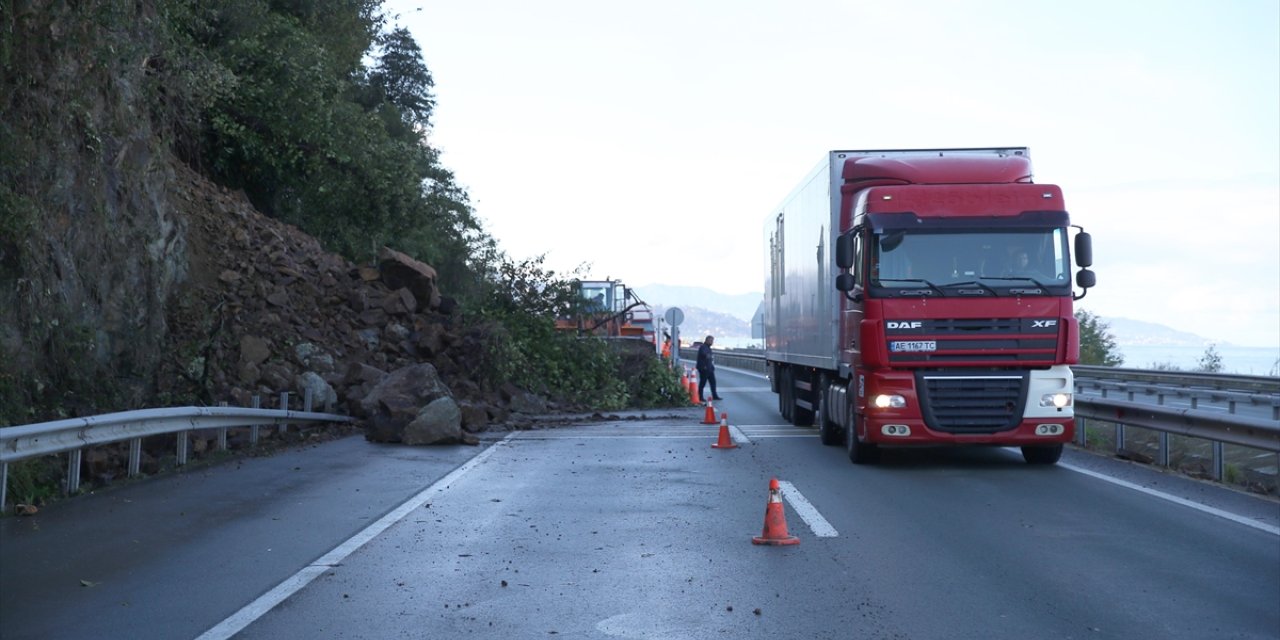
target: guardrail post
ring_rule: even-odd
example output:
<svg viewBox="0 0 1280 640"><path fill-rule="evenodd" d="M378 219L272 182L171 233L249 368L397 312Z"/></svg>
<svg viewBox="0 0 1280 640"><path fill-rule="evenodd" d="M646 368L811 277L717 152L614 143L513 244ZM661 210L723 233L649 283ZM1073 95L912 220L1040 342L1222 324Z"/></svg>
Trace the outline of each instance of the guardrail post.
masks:
<svg viewBox="0 0 1280 640"><path fill-rule="evenodd" d="M1160 466L1167 468L1170 464L1170 459L1169 436L1168 432L1161 431L1158 435L1159 449L1158 453Z"/></svg>
<svg viewBox="0 0 1280 640"><path fill-rule="evenodd" d="M218 429L217 438L216 450L221 451L226 451L228 447L227 444L227 440L228 428L226 427ZM219 407L226 407L229 405L225 400L219 403Z"/></svg>
<svg viewBox="0 0 1280 640"><path fill-rule="evenodd" d="M128 477L137 477L140 473L140 462L142 439L143 438L140 437L131 439L129 444Z"/></svg>
<svg viewBox="0 0 1280 640"><path fill-rule="evenodd" d="M190 430L184 430L176 433L177 439L177 458L176 465L181 466L187 464L190 445Z"/></svg>
<svg viewBox="0 0 1280 640"><path fill-rule="evenodd" d="M1115 423L1115 452L1120 453L1125 447L1125 426L1120 423Z"/></svg>
<svg viewBox="0 0 1280 640"><path fill-rule="evenodd" d="M0 463L0 514L7 513L7 485L8 463Z"/></svg>
<svg viewBox="0 0 1280 640"><path fill-rule="evenodd" d="M1079 446L1083 448L1087 446L1087 421L1082 418L1076 418L1076 441Z"/></svg>
<svg viewBox="0 0 1280 640"><path fill-rule="evenodd" d="M289 398L290 392L284 391L279 394L279 410L282 411L287 412L289 408ZM278 427L278 433L282 435L286 433L288 424L287 422L281 422Z"/></svg>
<svg viewBox="0 0 1280 640"><path fill-rule="evenodd" d="M250 446L257 446L259 439L259 425L255 424L250 426ZM252 395L252 408L256 409L260 408L261 403L261 399L259 395Z"/></svg>
<svg viewBox="0 0 1280 640"><path fill-rule="evenodd" d="M76 449L68 452L68 467L66 489L66 495L71 495L78 491L80 484L80 469L82 458L82 449Z"/></svg>
<svg viewBox="0 0 1280 640"><path fill-rule="evenodd" d="M1212 441L1212 474L1214 479L1218 481L1222 481L1225 475L1224 470L1225 462L1223 452L1223 443L1220 441Z"/></svg>
<svg viewBox="0 0 1280 640"><path fill-rule="evenodd" d="M1192 395L1190 397L1190 408L1194 409L1198 408L1198 396Z"/></svg>

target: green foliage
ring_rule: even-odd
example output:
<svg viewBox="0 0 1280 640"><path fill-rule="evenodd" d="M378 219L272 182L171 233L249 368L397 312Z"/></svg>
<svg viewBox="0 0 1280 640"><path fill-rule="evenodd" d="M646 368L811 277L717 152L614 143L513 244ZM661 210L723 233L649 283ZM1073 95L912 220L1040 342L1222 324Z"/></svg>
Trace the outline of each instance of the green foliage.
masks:
<svg viewBox="0 0 1280 640"><path fill-rule="evenodd" d="M664 364L658 357L648 357L643 360L643 367L639 377L631 387L633 391L629 406L635 408L669 407L684 406L688 405L688 392L680 385L679 377L674 370Z"/></svg>
<svg viewBox="0 0 1280 640"><path fill-rule="evenodd" d="M58 498L64 469L59 456L54 455L22 460L9 464L8 497L11 504L43 505Z"/></svg>
<svg viewBox="0 0 1280 640"><path fill-rule="evenodd" d="M595 337L577 337L576 332L556 331L554 318L570 313L582 302L573 281L543 267L543 256L518 262L497 254L486 279L484 297L473 302L471 313L473 318L491 323L486 375L490 384L509 382L567 404L591 410L609 410L671 406L685 398L673 373L662 367L652 349L635 348L636 340L611 341Z"/></svg>
<svg viewBox="0 0 1280 640"><path fill-rule="evenodd" d="M1215 345L1209 344L1197 363L1196 370L1201 372L1212 373L1221 373L1223 366L1221 354L1217 351Z"/></svg>
<svg viewBox="0 0 1280 640"><path fill-rule="evenodd" d="M368 106L375 107L383 103L397 108L408 126L430 126L430 117L435 107L435 98L431 92L434 82L430 73L423 61L421 50L406 28L398 28L379 37L381 55L376 66L369 74Z"/></svg>
<svg viewBox="0 0 1280 640"><path fill-rule="evenodd" d="M1080 340L1080 354L1079 363L1087 365L1116 366L1122 365L1124 361L1114 337L1109 330L1109 325L1088 311L1078 310L1075 315L1079 326Z"/></svg>
<svg viewBox="0 0 1280 640"><path fill-rule="evenodd" d="M219 181L244 190L258 209L315 235L326 247L359 261L370 259L382 245L389 245L436 266L446 285L476 286L478 266L469 256L480 255L491 241L470 209L467 194L439 162L439 154L425 138L435 104L432 79L417 44L405 28L383 33L378 1L366 0L213 0L173 12L174 33L186 34L186 42L174 46L207 64L191 65L179 78L210 78L209 90L188 102L201 105L202 146L199 163L210 168Z"/></svg>

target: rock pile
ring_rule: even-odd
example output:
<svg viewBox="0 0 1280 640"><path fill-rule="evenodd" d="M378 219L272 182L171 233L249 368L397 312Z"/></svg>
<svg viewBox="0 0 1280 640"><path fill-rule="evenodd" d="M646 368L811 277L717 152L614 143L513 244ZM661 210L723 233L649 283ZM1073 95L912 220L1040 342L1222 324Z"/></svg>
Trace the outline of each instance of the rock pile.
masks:
<svg viewBox="0 0 1280 640"><path fill-rule="evenodd" d="M487 332L484 327L462 327L455 316L454 302L438 289L435 269L389 247L379 251L377 265L356 265L323 250L316 239L257 212L243 195L215 187L192 174L182 198L191 204L188 245L193 249L187 291L169 307L170 353L166 389L178 395L202 394L206 401L248 406L254 394L273 399L280 391L311 392L314 409L345 412L363 419L368 439L419 444L475 441L473 434L510 419L512 409L546 408L546 403L514 387L490 388L478 372L482 369Z"/></svg>

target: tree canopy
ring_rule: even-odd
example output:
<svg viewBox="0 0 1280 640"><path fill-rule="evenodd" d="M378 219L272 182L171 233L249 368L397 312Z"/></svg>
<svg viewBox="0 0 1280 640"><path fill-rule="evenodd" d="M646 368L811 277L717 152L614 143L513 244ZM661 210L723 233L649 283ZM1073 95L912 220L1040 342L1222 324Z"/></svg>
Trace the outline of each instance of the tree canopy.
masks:
<svg viewBox="0 0 1280 640"><path fill-rule="evenodd" d="M379 247L387 244L436 266L445 285L463 295L492 267L475 261L495 257L494 244L471 210L468 195L426 139L435 105L432 76L412 35L402 27L387 29L379 0L187 0L168 13L184 67L173 75L217 81L177 83L191 88L192 120L179 129L198 132L194 162L226 186L243 189L258 209L315 235L327 248L359 261L371 258Z"/></svg>
<svg viewBox="0 0 1280 640"><path fill-rule="evenodd" d="M1122 365L1124 360L1114 337L1110 332L1108 324L1090 312L1083 310L1078 310L1075 314L1079 326L1080 338L1080 354L1079 363L1087 365L1116 366Z"/></svg>

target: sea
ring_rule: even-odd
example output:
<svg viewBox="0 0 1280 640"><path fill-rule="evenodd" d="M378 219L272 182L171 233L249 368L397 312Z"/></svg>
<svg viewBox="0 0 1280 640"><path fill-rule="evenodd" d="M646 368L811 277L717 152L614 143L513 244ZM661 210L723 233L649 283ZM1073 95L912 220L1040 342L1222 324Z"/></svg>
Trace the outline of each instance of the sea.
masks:
<svg viewBox="0 0 1280 640"><path fill-rule="evenodd" d="M1131 345L1119 345L1118 349L1125 360L1121 367L1139 369L1176 369L1186 371L1197 370L1199 362L1206 352L1207 346ZM1255 347L1224 345L1215 345L1214 349L1221 358L1221 373L1262 376L1280 376L1280 347ZM727 336L716 338L716 347L729 349L762 348L762 340L742 337Z"/></svg>
<svg viewBox="0 0 1280 640"><path fill-rule="evenodd" d="M1143 369L1172 368L1188 371L1197 370L1199 361L1206 355L1207 346L1124 345L1117 347L1125 359L1121 367ZM1280 376L1280 347L1255 347L1224 345L1215 345L1214 349L1221 358L1221 373L1262 376Z"/></svg>

